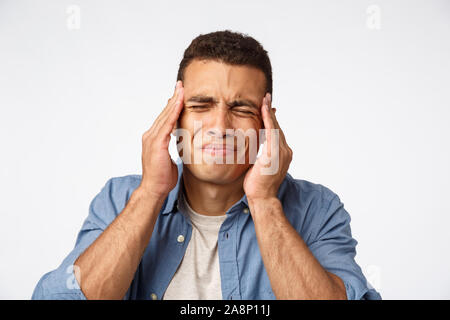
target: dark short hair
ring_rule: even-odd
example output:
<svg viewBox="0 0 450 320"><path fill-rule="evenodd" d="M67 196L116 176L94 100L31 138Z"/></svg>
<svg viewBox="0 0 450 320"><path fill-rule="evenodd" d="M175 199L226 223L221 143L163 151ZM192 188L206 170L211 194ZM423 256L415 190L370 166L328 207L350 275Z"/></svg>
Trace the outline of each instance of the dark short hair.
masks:
<svg viewBox="0 0 450 320"><path fill-rule="evenodd" d="M200 35L195 38L184 52L183 58L180 63L177 76L177 80L184 80L184 71L191 61L195 59L204 60L214 60L233 65L249 65L261 70L265 74L266 82L266 92L272 93L272 70L270 60L267 52L258 41L251 37L242 33L225 30Z"/></svg>

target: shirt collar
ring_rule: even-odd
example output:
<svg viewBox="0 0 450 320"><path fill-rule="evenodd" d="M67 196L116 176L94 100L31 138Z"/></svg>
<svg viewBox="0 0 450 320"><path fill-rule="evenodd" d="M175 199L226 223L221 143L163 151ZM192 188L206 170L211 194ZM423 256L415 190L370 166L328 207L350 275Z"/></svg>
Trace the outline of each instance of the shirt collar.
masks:
<svg viewBox="0 0 450 320"><path fill-rule="evenodd" d="M182 188L182 176L183 164L181 158L177 158L176 164L178 169L178 174L177 183L175 187L175 188L170 191L166 201L164 209L161 214L166 214L171 213L176 210L179 193L180 188Z"/></svg>
<svg viewBox="0 0 450 320"><path fill-rule="evenodd" d="M174 189L171 190L167 198L162 214L167 214L175 212L177 212L177 204L179 197L179 193L183 188L182 178L183 164L181 158L177 158L176 164L178 169L178 174L177 183ZM248 203L246 195L244 193L244 195L233 207L240 204L242 202L244 203L246 207L248 207Z"/></svg>

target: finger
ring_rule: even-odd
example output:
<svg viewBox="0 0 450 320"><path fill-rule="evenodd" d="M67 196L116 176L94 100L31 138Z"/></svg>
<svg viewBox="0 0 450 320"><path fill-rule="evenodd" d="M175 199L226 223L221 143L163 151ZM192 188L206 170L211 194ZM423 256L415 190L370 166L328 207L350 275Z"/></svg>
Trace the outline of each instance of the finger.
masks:
<svg viewBox="0 0 450 320"><path fill-rule="evenodd" d="M178 96L180 88L182 88L182 84L181 80L178 80L176 83L175 89L173 94L171 98L168 99L168 102L166 106L160 114L157 119L158 121L158 118L162 118L170 109L172 107Z"/></svg>
<svg viewBox="0 0 450 320"><path fill-rule="evenodd" d="M266 152L266 155L270 157L270 150L271 142L272 138L271 133L272 129L275 129L275 124L270 114L269 107L269 103L266 94L263 99L262 110L262 117L264 125L265 131L265 139L263 147L263 153Z"/></svg>
<svg viewBox="0 0 450 320"><path fill-rule="evenodd" d="M163 135L170 135L170 134L173 130L184 106L184 89L180 87L180 91L171 112L170 112L165 120L162 125L160 129Z"/></svg>
<svg viewBox="0 0 450 320"><path fill-rule="evenodd" d="M287 148L287 143L284 134L279 125L275 116L273 109L271 108L270 93L267 93L264 100L263 107L263 117L266 129L266 154L270 159L272 149L275 148L279 150L280 147ZM272 129L278 130L274 133Z"/></svg>
<svg viewBox="0 0 450 320"><path fill-rule="evenodd" d="M179 96L179 93L182 88L181 80L177 82L176 90L172 98L169 99L167 105L159 115L154 122L152 126L148 131L155 131L157 132L165 121L172 110Z"/></svg>
<svg viewBox="0 0 450 320"><path fill-rule="evenodd" d="M157 136L169 136L170 141L170 133L174 128L183 108L184 90L183 88L179 88L179 94L177 95L177 99L173 102L173 106L171 107L170 112L166 113L164 117L162 117L157 127L155 127L155 132Z"/></svg>
<svg viewBox="0 0 450 320"><path fill-rule="evenodd" d="M284 133L281 128L276 117L275 113L276 109L272 107L271 95L269 92L267 95L268 107L271 119L274 124L275 128L279 130L279 135L281 138L282 143L287 146L286 138L285 137Z"/></svg>
<svg viewBox="0 0 450 320"><path fill-rule="evenodd" d="M281 129L277 120L275 116L275 112L273 111L271 98L271 94L269 93L267 93L267 97L266 98L268 106L269 112L270 110L270 115L275 126L276 127L274 128Z"/></svg>
<svg viewBox="0 0 450 320"><path fill-rule="evenodd" d="M183 107L182 98L182 91L180 91L177 101L175 101L172 109L170 109L174 112L169 113L163 118L160 121L156 127L152 129L152 140L158 143L162 148L168 148L170 143L171 138L170 134L177 121L180 111Z"/></svg>
<svg viewBox="0 0 450 320"><path fill-rule="evenodd" d="M179 79L177 82L173 96L171 98L170 97L166 106L163 110L158 118L162 119L170 112L178 98L180 90L182 87L182 83Z"/></svg>
<svg viewBox="0 0 450 320"><path fill-rule="evenodd" d="M176 132L175 129L182 110L183 110L184 106L184 90L180 90L180 95L176 102L172 111L166 119L160 129L158 134L161 135L164 146L168 148L171 138L171 132L175 136Z"/></svg>
<svg viewBox="0 0 450 320"><path fill-rule="evenodd" d="M263 124L264 124L264 128L267 130L273 129L275 128L275 124L272 117L270 112L269 109L270 108L268 99L267 98L267 94L266 94L263 99L262 107L261 108Z"/></svg>

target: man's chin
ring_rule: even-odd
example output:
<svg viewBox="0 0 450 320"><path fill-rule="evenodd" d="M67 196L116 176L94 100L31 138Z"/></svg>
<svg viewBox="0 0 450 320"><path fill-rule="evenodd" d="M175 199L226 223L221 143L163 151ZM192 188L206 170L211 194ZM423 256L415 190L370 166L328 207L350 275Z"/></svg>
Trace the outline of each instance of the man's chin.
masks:
<svg viewBox="0 0 450 320"><path fill-rule="evenodd" d="M186 164L184 165L194 177L202 181L208 182L216 184L228 184L236 180L246 173L249 167L249 164L220 164L214 163L208 164Z"/></svg>

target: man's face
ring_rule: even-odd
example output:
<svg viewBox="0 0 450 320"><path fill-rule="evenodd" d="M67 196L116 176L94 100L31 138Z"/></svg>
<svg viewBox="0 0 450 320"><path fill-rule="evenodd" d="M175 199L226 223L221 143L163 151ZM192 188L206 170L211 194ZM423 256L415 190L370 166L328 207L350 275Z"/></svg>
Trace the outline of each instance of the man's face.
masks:
<svg viewBox="0 0 450 320"><path fill-rule="evenodd" d="M251 164L249 150L249 145L259 150L259 131L263 126L261 111L262 100L265 94L266 82L265 75L261 70L248 66L229 65L224 63L210 60L193 60L185 70L183 83L184 89L184 108L179 118L178 127L189 132L189 148L183 147L183 153L188 153L191 160L189 164L184 165L197 179L217 184L227 184L239 178L247 171ZM256 140L251 142L249 136L241 136L239 142L236 135L240 132L247 133L254 131ZM201 155L201 162L197 161L199 155ZM245 159L237 159L244 154ZM188 145L186 140L183 145ZM250 154L254 154L253 150Z"/></svg>

